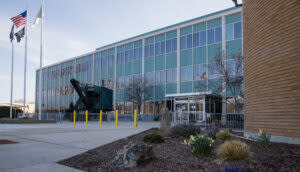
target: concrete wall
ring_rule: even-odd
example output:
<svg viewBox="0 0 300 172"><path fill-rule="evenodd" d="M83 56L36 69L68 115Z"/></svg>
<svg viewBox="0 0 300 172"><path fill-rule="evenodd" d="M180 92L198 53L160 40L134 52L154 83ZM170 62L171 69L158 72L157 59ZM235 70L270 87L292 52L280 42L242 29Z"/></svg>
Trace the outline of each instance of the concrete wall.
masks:
<svg viewBox="0 0 300 172"><path fill-rule="evenodd" d="M243 45L244 55L244 73L245 83L244 87L245 93L245 132L250 133L256 133L258 129L262 129L272 134L277 141L290 142L291 138L293 143L299 143L300 133L300 0L294 0L285 1L279 0L244 0L243 7L243 27L244 41Z"/></svg>

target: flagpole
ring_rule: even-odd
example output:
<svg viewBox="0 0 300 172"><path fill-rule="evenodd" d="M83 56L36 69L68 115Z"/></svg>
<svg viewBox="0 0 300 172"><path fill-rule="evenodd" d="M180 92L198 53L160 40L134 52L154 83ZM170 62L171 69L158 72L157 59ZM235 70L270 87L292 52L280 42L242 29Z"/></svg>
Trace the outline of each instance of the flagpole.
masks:
<svg viewBox="0 0 300 172"><path fill-rule="evenodd" d="M26 82L27 66L27 42L28 34L27 36L28 32L28 20L26 21L25 30L25 52L24 67L24 96L23 100L24 98L23 105L23 117L25 117L26 103ZM29 18L28 15L29 17L28 12L28 2L27 0L27 5L26 9L27 13L27 19Z"/></svg>
<svg viewBox="0 0 300 172"><path fill-rule="evenodd" d="M14 64L14 44L12 39L12 53L11 68L11 86L10 101L10 119L12 119L12 112L13 108L12 110L13 102L13 80Z"/></svg>
<svg viewBox="0 0 300 172"><path fill-rule="evenodd" d="M39 81L39 114L38 119L41 120L41 102L42 94L41 96L42 84L42 65L43 49L43 16L44 18L43 14L44 12L43 8L44 4L43 0L42 1L41 8L42 12L41 19L41 29L40 44L40 66Z"/></svg>

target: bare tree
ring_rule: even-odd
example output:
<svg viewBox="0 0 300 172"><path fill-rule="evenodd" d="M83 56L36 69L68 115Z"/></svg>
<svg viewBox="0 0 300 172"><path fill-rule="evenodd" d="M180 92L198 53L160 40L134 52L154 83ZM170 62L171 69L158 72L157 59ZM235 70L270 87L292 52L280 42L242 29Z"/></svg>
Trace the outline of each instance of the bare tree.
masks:
<svg viewBox="0 0 300 172"><path fill-rule="evenodd" d="M215 61L209 64L208 69L209 71L207 76L206 72L200 75L200 79L206 79L206 77L212 75L216 78L221 79L222 83L210 83L210 87L213 87L213 92L218 94L224 100L230 105L234 108L234 112L238 112L242 109L243 105L243 98L244 96L242 87L243 85L243 60L242 56L240 52L232 55L225 60L223 55L221 55L225 53L220 53L220 51L216 51L218 52L215 57ZM204 88L206 91L206 82L200 81L196 82L195 88L200 90ZM229 94L223 94L223 89L226 89Z"/></svg>
<svg viewBox="0 0 300 172"><path fill-rule="evenodd" d="M145 91L143 78L142 77L141 75L134 75L134 76L129 82L126 87L124 95L124 100L127 102L132 102L132 103L137 105L137 112L140 113L141 111L142 104L144 96Z"/></svg>

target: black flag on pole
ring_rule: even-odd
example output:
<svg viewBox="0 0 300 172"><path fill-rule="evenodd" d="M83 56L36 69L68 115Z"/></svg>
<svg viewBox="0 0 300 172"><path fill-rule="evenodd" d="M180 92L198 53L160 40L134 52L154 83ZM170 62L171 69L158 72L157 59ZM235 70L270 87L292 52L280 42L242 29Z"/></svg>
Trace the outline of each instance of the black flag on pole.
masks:
<svg viewBox="0 0 300 172"><path fill-rule="evenodd" d="M25 27L24 27L16 33L15 34L18 44L20 42L22 37L24 37L25 33Z"/></svg>

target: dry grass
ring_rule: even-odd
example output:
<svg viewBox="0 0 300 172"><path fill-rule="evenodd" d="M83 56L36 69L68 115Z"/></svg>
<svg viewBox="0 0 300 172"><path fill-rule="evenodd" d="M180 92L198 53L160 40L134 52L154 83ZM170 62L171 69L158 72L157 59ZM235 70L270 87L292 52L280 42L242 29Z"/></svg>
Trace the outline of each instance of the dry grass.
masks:
<svg viewBox="0 0 300 172"><path fill-rule="evenodd" d="M230 140L232 141L227 141L220 146L217 151L218 156L225 160L241 160L248 159L250 156L250 151L248 145L238 140Z"/></svg>
<svg viewBox="0 0 300 172"><path fill-rule="evenodd" d="M231 135L229 131L226 130L222 130L220 131L216 134L216 138L225 141L223 140L227 140L231 138Z"/></svg>

